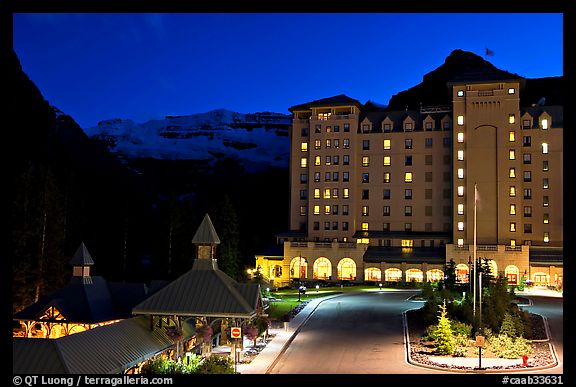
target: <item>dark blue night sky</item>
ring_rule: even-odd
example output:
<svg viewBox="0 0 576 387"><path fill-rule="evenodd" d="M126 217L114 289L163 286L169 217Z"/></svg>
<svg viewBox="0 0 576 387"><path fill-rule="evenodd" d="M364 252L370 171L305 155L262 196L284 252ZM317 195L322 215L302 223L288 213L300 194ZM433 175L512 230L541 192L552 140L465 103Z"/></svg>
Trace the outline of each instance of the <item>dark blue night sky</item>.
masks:
<svg viewBox="0 0 576 387"><path fill-rule="evenodd" d="M563 14L385 14L338 13L330 14L226 14L68 14L14 14L14 47L24 70L50 103L71 116L83 127L95 126L99 120L121 117L141 122L170 115L185 115L223 108L245 113L264 111L287 113L290 106L343 93L362 102L370 100L386 105L392 95L420 83L422 76L440 66L453 49L462 49L483 56L497 67L528 78L563 75ZM485 56L487 47L494 55Z"/></svg>

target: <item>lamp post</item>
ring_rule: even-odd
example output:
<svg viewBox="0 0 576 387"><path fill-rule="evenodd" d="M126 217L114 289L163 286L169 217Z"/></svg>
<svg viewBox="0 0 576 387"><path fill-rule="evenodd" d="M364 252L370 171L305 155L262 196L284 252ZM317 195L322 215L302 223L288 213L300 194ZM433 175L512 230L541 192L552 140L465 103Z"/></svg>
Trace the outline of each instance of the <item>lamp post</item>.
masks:
<svg viewBox="0 0 576 387"><path fill-rule="evenodd" d="M476 228L477 218L477 186L474 182L474 220L473 243L473 251L474 273L474 287L473 291L474 295L473 302L473 313L474 319L476 316L476 296L477 292L476 279L477 270L476 265L477 264L476 260L476 250L477 232Z"/></svg>

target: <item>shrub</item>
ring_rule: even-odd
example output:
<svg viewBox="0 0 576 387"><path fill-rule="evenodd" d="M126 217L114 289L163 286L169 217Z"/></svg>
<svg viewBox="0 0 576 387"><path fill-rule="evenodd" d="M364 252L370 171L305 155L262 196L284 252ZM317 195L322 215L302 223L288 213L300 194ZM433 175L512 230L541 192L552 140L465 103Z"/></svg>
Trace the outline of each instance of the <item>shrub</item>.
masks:
<svg viewBox="0 0 576 387"><path fill-rule="evenodd" d="M472 325L464 323L459 321L455 320L451 321L451 326L452 330L456 336L462 336L467 338L471 337L472 331Z"/></svg>
<svg viewBox="0 0 576 387"><path fill-rule="evenodd" d="M491 351L499 357L501 358L514 359L520 358L523 355L527 355L532 353L532 348L529 341L521 337L514 339L506 335L501 334L497 336L492 337L489 342Z"/></svg>
<svg viewBox="0 0 576 387"><path fill-rule="evenodd" d="M218 356L211 356L203 360L202 363L196 368L195 373L198 374L235 374L233 361L228 356L224 357Z"/></svg>

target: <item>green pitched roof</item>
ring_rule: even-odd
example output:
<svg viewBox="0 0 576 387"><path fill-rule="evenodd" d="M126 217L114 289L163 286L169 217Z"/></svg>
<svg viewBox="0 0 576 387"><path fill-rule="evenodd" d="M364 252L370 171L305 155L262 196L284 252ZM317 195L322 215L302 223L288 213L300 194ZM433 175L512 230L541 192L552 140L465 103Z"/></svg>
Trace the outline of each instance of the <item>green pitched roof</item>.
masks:
<svg viewBox="0 0 576 387"><path fill-rule="evenodd" d="M192 243L197 244L219 244L220 240L208 214L206 214L202 222L196 232L192 240Z"/></svg>
<svg viewBox="0 0 576 387"><path fill-rule="evenodd" d="M173 315L186 316L235 317L250 318L255 316L260 296L259 285L255 284L240 284L219 269L215 259L195 259L192 269L133 308L132 314Z"/></svg>

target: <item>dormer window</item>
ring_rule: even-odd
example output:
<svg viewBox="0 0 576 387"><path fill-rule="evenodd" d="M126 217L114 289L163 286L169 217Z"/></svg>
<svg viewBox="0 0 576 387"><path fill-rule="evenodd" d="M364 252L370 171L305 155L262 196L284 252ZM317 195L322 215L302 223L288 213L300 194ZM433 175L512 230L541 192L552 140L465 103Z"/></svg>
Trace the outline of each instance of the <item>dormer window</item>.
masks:
<svg viewBox="0 0 576 387"><path fill-rule="evenodd" d="M404 130L407 131L412 131L413 129L413 123L411 122L405 122L404 125Z"/></svg>
<svg viewBox="0 0 576 387"><path fill-rule="evenodd" d="M391 132L392 128L392 125L390 123L387 123L383 124L383 131L386 132Z"/></svg>
<svg viewBox="0 0 576 387"><path fill-rule="evenodd" d="M368 124L362 124L362 133L370 133L370 125Z"/></svg>

